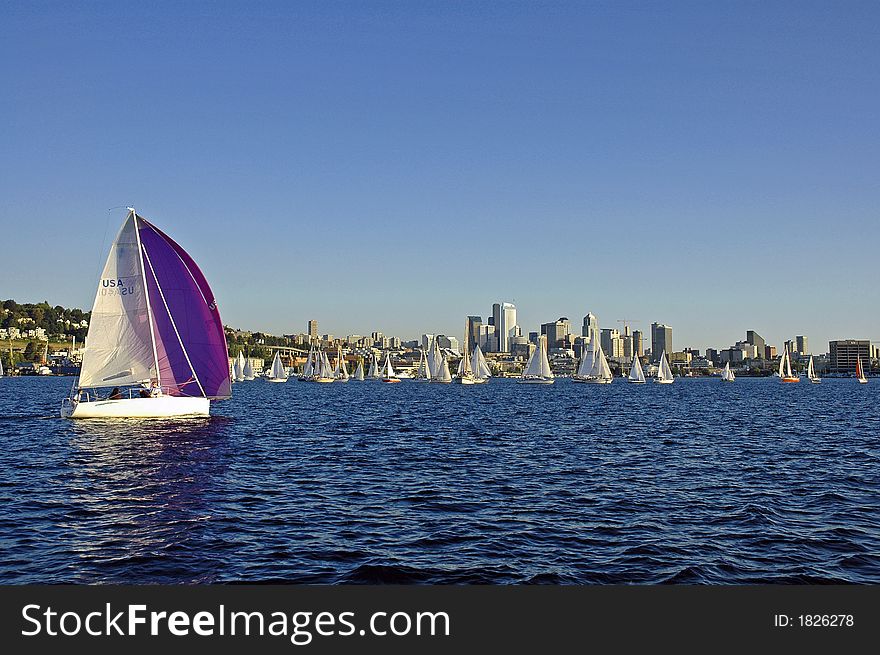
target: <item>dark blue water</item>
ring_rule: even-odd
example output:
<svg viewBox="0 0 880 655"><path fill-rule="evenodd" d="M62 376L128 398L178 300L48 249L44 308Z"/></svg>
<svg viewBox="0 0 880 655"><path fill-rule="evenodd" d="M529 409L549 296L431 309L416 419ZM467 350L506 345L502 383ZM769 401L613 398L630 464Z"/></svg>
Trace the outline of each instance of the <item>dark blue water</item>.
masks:
<svg viewBox="0 0 880 655"><path fill-rule="evenodd" d="M880 582L880 418L877 381L826 380L820 385L781 385L773 379L741 379L729 386L714 380L677 380L674 385L576 385L565 379L552 386L520 385L499 379L482 386L358 383L324 385L256 382L234 385L234 400L214 405L212 419L163 422L63 420L56 416L70 379L0 379L0 583L145 583L267 581L338 583L657 583Z"/></svg>

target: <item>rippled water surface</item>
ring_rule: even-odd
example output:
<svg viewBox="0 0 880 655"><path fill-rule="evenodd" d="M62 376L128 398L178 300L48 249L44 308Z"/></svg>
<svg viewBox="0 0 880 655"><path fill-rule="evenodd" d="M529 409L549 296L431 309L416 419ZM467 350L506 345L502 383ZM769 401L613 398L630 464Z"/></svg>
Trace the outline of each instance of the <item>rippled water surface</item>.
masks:
<svg viewBox="0 0 880 655"><path fill-rule="evenodd" d="M168 422L61 420L57 411L71 379L5 378L0 385L0 583L139 583L273 581L336 583L369 582L470 583L615 583L880 582L880 416L877 381L826 380L820 385L782 385L771 379L740 379L731 386L715 380L677 380L674 385L578 385L563 379L553 386L521 385L499 379L482 386L358 383L324 385L256 382L236 384L233 400L213 405L211 419Z"/></svg>

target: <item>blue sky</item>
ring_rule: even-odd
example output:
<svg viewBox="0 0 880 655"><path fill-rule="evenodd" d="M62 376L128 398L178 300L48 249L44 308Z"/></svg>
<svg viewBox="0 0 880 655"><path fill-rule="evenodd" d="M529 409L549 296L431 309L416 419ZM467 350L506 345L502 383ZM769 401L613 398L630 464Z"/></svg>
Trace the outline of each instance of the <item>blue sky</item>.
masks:
<svg viewBox="0 0 880 655"><path fill-rule="evenodd" d="M880 338L875 258L880 230L880 122L880 4L874 2L596 3L119 3L4 3L0 9L0 122L0 228L0 297L89 307L110 238L125 216L119 205L132 204L196 256L213 286L227 324L278 333L303 331L310 317L334 335L380 331L409 338L427 331L459 334L467 314L487 315L493 301L515 301L524 332L563 315L577 322L589 310L607 327L626 317L645 330L655 320L673 325L675 347L728 346L754 328L773 343L804 333L816 352L826 350L828 338Z"/></svg>

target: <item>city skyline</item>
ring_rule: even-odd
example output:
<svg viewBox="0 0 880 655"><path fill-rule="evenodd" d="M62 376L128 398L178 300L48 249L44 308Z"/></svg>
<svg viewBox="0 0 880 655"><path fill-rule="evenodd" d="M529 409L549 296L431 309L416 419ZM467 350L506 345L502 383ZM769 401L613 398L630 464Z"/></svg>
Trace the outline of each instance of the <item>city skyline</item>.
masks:
<svg viewBox="0 0 880 655"><path fill-rule="evenodd" d="M267 2L258 13L235 4L144 6L3 6L2 79L11 96L0 112L7 129L0 173L0 222L10 244L0 259L2 296L90 309L106 249L124 217L126 204L169 231L196 257L214 289L225 324L277 334L299 330L312 317L333 334L382 332L412 339L427 331L463 337L466 316L480 315L485 325L492 302L512 301L524 335L565 315L577 332L587 310L597 315L601 328L619 328L624 318L647 338L653 321L674 327L676 347L729 347L752 328L776 346L804 334L816 350L839 338L880 340L880 315L867 247L880 239L880 191L873 179L880 155L874 122L880 111L878 4L761 3L744 12L735 7L575 4L402 6ZM150 48L127 48L132 33L150 42Z"/></svg>

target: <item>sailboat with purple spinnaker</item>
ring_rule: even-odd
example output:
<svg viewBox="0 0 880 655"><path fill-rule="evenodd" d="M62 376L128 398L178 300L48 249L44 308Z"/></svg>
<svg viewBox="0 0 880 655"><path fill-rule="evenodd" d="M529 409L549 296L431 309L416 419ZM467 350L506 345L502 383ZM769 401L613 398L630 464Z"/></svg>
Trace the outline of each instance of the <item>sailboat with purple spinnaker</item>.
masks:
<svg viewBox="0 0 880 655"><path fill-rule="evenodd" d="M184 249L160 229L130 209L113 243L97 289L80 375L69 397L63 400L61 413L64 417L81 418L205 416L209 414L210 401L231 398L230 370L225 334L217 305L209 285L198 266Z"/></svg>

